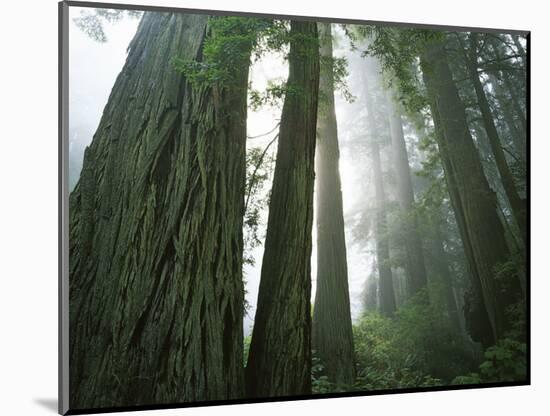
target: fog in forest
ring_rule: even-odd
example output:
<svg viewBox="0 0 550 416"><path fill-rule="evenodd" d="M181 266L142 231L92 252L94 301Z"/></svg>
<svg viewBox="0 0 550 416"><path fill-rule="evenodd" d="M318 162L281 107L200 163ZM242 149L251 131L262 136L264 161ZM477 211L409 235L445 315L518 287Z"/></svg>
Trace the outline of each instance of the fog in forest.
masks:
<svg viewBox="0 0 550 416"><path fill-rule="evenodd" d="M70 271L71 343L71 386L82 408L220 399L253 398L509 382L522 384L528 377L529 222L528 35L518 32L504 33L347 24L261 18L69 8L69 161Z"/></svg>

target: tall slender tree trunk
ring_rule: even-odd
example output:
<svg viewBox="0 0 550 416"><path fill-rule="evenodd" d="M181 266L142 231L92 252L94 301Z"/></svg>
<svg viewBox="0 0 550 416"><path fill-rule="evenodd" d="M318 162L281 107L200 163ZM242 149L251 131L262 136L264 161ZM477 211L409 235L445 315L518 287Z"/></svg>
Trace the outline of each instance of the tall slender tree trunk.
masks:
<svg viewBox="0 0 550 416"><path fill-rule="evenodd" d="M402 224L404 228L406 260L406 268L408 280L407 285L408 297L412 296L421 289L427 287L427 280L422 241L418 232L418 220L414 210L414 195L406 145L404 137L401 114L397 105L393 102L392 97L388 95L387 99L389 110L389 119L393 158L393 162L396 175L397 189L397 196L400 209L403 219Z"/></svg>
<svg viewBox="0 0 550 416"><path fill-rule="evenodd" d="M367 72L363 79L365 86L364 92L365 96L365 104L367 112L367 125L368 129L367 136L372 165L372 169L375 188L375 222L374 226L376 250L376 258L379 275L378 287L379 303L379 308L381 313L387 316L392 316L396 309L395 291L393 284L393 276L390 261L389 238L386 210L387 210L386 201L380 157L380 151L378 142L379 138L377 133L379 128L375 114L374 105L374 96L376 81L373 76L369 81L369 73L374 73L378 70L376 61L367 58L365 62Z"/></svg>
<svg viewBox="0 0 550 416"><path fill-rule="evenodd" d="M473 32L470 35L470 42L467 55L465 55L465 61L472 82L474 87L479 107L483 118L483 122L500 177L515 220L520 230L524 245L527 245L527 219L526 204L520 197L517 191L515 183L507 162L488 101L477 71L477 34Z"/></svg>
<svg viewBox="0 0 550 416"><path fill-rule="evenodd" d="M525 102L521 103L514 86L514 81L509 72L504 69L500 70L492 71L492 73L498 75L499 79L502 79L503 87L509 97L506 107L510 112L506 119L511 121L515 126L519 126L520 137L522 141L523 148L521 154L526 154L525 150L527 137L527 128L526 117L523 107L525 107ZM501 50L501 46L496 39L492 39L491 44L494 57L498 62L504 58ZM525 86L525 76L522 80L522 86Z"/></svg>
<svg viewBox="0 0 550 416"><path fill-rule="evenodd" d="M236 62L235 86L192 87L170 64L173 57L200 61L202 44L208 31L206 16L163 13L145 13L130 46L126 63L115 83L94 138L86 153L80 181L70 197L70 377L71 408L92 408L224 399L242 397L244 384L242 361L243 346L242 219L244 194L248 59Z"/></svg>
<svg viewBox="0 0 550 416"><path fill-rule="evenodd" d="M525 102L521 102L524 100L519 98L514 85L512 79L507 71L503 70L502 72L502 76L505 88L509 91L511 97L511 101L516 117L520 124L522 131L527 132L527 127L525 107Z"/></svg>
<svg viewBox="0 0 550 416"><path fill-rule="evenodd" d="M437 114L433 120L439 124L438 130L442 134L437 134L438 143L444 162L445 177L452 176L459 199L453 202L454 207L459 206L466 232L462 239L468 239L469 249L465 252L472 256L471 264L475 265L481 288L482 297L492 330L494 340L499 340L510 327L510 321L505 312L507 308L517 302L520 291L517 279L510 278L506 283L495 277L497 267L510 259L510 253L505 241L504 230L497 213L497 203L495 194L490 188L484 175L480 160L467 124L464 106L460 98L449 67L443 41L429 43L426 51L421 58L422 69L429 96L432 112ZM457 195L451 191L451 198Z"/></svg>
<svg viewBox="0 0 550 416"><path fill-rule="evenodd" d="M515 84L519 83L522 90L524 90L526 84L525 69L525 64L523 70L524 71L511 71L515 74L512 76L510 71L504 67L500 69L497 68L489 72L495 74L501 79L505 90L510 97L508 103L511 107L514 114L515 121L519 124L522 131L525 135L527 130L525 110L526 106L525 99L519 99ZM490 43L493 56L496 62L502 62L505 58L502 49L502 40L492 37L487 40Z"/></svg>
<svg viewBox="0 0 550 416"><path fill-rule="evenodd" d="M311 393L311 278L310 261L312 246L311 240L313 208L314 166L319 78L319 49L316 23L291 21L288 88L282 112L276 164L272 189L258 300L247 368L247 378L248 394L253 397L285 396Z"/></svg>
<svg viewBox="0 0 550 416"><path fill-rule="evenodd" d="M385 315L390 316L395 312L396 308L395 296L393 284L393 278L390 261L389 241L386 211L386 203L380 157L380 152L378 143L374 141L370 144L371 158L373 166L373 171L375 187L376 203L375 231L376 239L376 251L377 263L379 274L379 300L380 312Z"/></svg>
<svg viewBox="0 0 550 416"><path fill-rule="evenodd" d="M498 80L494 73L489 73L489 79L494 90L499 109L502 111L502 114L507 127L510 134L515 152L523 164L525 164L527 159L526 144L526 132L519 129L516 123L516 118L512 111L511 106L502 86Z"/></svg>
<svg viewBox="0 0 550 416"><path fill-rule="evenodd" d="M316 181L317 251L317 286L314 305L312 338L313 348L321 360L329 380L339 385L352 385L355 380L354 351L349 292L341 183L339 169L339 152L337 126L334 99L334 87L332 57L332 41L331 24L319 23L320 55L327 61L320 66L320 79L319 94L322 98L319 104L317 127L316 157L315 161Z"/></svg>

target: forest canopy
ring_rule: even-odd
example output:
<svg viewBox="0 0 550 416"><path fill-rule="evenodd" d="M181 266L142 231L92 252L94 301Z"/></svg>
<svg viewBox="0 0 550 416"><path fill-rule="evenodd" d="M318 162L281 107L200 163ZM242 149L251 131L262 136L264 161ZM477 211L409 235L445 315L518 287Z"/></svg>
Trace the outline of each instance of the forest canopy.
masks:
<svg viewBox="0 0 550 416"><path fill-rule="evenodd" d="M529 72L527 35L489 31L458 31L245 17L72 8L71 114L69 134L70 232L70 407L78 409L236 399L496 383L526 383L527 375L529 206L527 77ZM75 49L88 47L100 56L112 44L120 62L103 81L105 92L82 93L77 84L86 81L86 58Z"/></svg>

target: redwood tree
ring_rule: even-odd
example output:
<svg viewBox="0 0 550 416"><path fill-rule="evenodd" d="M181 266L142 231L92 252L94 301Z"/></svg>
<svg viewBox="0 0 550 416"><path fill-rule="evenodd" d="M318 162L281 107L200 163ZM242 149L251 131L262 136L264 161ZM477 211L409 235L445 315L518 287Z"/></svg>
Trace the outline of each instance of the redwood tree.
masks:
<svg viewBox="0 0 550 416"><path fill-rule="evenodd" d="M478 72L478 43L477 34L473 32L469 36L469 42L468 47L461 42L461 46L465 48L464 61L474 88L486 133L504 189L512 211L515 220L521 232L523 243L527 245L527 220L526 203L520 197L515 184L514 179L506 158L489 103Z"/></svg>
<svg viewBox="0 0 550 416"><path fill-rule="evenodd" d="M317 284L314 307L312 340L314 349L319 357L329 380L339 385L352 385L355 379L353 338L350 305L341 183L339 169L339 150L334 98L333 58L331 24L319 23L319 30L321 63L319 92L321 98L317 123L317 137L315 166L316 176L317 261Z"/></svg>
<svg viewBox="0 0 550 416"><path fill-rule="evenodd" d="M506 330L510 329L510 321L506 314L506 309L515 303L520 292L517 280L511 277L505 281L496 279L496 269L510 259L510 253L506 244L503 226L497 212L497 202L495 194L490 188L485 177L480 160L467 124L464 105L460 98L450 70L444 40L433 40L428 43L421 57L422 70L437 131L436 136L452 201L462 233L462 237L475 281L472 286L478 310L486 313L492 332L489 338L484 343L489 344L503 337Z"/></svg>
<svg viewBox="0 0 550 416"><path fill-rule="evenodd" d="M81 178L70 198L70 385L71 408L93 408L237 398L243 395L243 345L242 221L244 195L247 89L250 45L241 45L243 53L234 62L233 82L229 85L195 85L172 65L173 58L194 62L203 60L203 44L215 35L206 16L176 13L145 13L130 46L126 62L114 85L93 141L86 151Z"/></svg>
<svg viewBox="0 0 550 416"><path fill-rule="evenodd" d="M311 237L313 212L314 165L319 77L319 60L318 39L316 23L292 21L290 33L289 73L280 125L277 155L272 187L259 293L247 367L247 379L248 395L255 397L285 396L311 393L311 280L310 259L312 247Z"/></svg>

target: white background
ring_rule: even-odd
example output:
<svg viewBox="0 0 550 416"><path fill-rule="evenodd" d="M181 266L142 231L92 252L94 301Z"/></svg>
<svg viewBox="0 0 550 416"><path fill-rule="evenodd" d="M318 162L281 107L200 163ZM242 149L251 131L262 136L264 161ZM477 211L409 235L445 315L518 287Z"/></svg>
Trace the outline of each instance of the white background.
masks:
<svg viewBox="0 0 550 416"><path fill-rule="evenodd" d="M57 66L57 0L13 0L3 2L0 29L0 107L0 332L0 415L54 415L57 399ZM550 279L547 272L548 251L545 238L550 232L548 211L550 204L547 167L550 144L548 137L548 81L550 33L547 11L543 1L463 0L456 2L417 0L362 1L340 0L323 4L317 0L279 0L261 5L253 0L141 1L148 4L226 10L454 25L505 28L532 31L532 236L532 386L521 387L382 396L173 410L140 413L150 415L223 415L232 416L359 413L367 415L392 414L423 415L516 415L520 414L547 415L550 409L549 331L547 301L550 294Z"/></svg>

